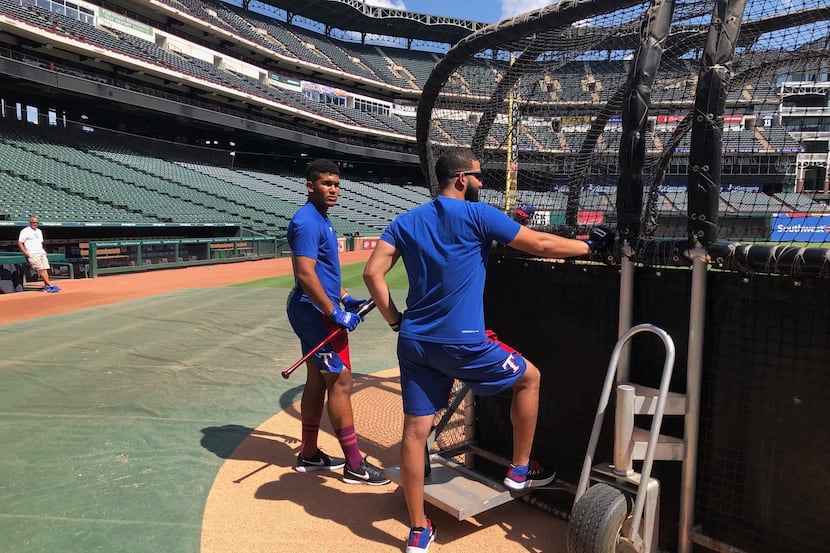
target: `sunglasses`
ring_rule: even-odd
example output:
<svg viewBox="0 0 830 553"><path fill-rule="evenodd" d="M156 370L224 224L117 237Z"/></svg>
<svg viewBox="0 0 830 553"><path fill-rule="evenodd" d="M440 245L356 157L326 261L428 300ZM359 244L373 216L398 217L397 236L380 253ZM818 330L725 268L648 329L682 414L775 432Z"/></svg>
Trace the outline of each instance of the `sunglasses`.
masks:
<svg viewBox="0 0 830 553"><path fill-rule="evenodd" d="M480 171L464 171L462 172L457 173L457 175L472 176L476 177L480 181L482 177L482 172Z"/></svg>
<svg viewBox="0 0 830 553"><path fill-rule="evenodd" d="M35 222L29 222L30 225L37 225L40 223L37 221L33 221Z"/></svg>

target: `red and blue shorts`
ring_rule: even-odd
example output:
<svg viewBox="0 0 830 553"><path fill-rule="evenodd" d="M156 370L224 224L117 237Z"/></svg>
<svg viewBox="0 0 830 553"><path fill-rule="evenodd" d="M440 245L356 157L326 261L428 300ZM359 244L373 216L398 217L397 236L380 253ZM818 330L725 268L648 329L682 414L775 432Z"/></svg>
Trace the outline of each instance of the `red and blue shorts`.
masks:
<svg viewBox="0 0 830 553"><path fill-rule="evenodd" d="M288 300L287 311L289 322L296 335L300 338L302 354L306 354L321 342L334 330L342 327L323 314L310 302L299 301L298 294L291 293ZM309 359L322 372L341 373L344 368L350 369L351 365L349 353L348 332L341 332Z"/></svg>
<svg viewBox="0 0 830 553"><path fill-rule="evenodd" d="M525 372L527 365L521 353L498 340L494 333L487 331L487 339L479 344L451 345L399 337L397 351L400 367L404 414L413 416L432 415L447 405L453 382L457 379L470 386L474 393L481 396L494 395L510 388Z"/></svg>

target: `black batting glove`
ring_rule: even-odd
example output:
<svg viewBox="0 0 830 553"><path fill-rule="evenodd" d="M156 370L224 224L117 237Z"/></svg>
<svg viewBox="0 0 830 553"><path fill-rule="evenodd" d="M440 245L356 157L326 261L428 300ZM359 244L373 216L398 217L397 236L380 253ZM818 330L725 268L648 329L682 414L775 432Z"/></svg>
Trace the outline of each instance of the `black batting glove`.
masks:
<svg viewBox="0 0 830 553"><path fill-rule="evenodd" d="M599 225L591 229L587 240L584 240L589 246L591 253L605 253L613 250L616 242L616 233L610 226L604 225Z"/></svg>
<svg viewBox="0 0 830 553"><path fill-rule="evenodd" d="M399 332L401 326L402 318L403 314L399 314L399 315L398 319L394 322L389 324L391 328L394 332Z"/></svg>

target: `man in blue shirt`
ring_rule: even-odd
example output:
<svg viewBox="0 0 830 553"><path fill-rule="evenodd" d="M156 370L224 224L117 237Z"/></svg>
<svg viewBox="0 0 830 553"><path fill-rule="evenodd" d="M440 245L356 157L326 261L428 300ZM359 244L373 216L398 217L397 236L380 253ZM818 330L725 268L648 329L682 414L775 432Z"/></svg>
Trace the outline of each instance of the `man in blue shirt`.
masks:
<svg viewBox="0 0 830 553"><path fill-rule="evenodd" d="M570 239L529 229L492 206L477 202L482 183L480 161L467 149L452 149L440 156L434 169L441 189L438 198L397 217L383 233L364 270L364 279L380 313L399 335L397 353L400 366L404 416L400 466L402 485L411 525L406 553L425 552L434 538L434 528L424 512L424 451L435 413L446 405L454 379L467 383L477 395L492 395L512 388L513 396L510 416L513 427L512 463L503 482L508 489L519 490L549 484L555 476L530 459L538 412L540 372L535 365L485 330L483 300L486 266L493 241L542 257L563 258L584 255L611 247L615 237L609 228L594 229L588 241ZM403 259L409 282L406 311L402 314L392 301L385 276L399 258Z"/></svg>
<svg viewBox="0 0 830 553"><path fill-rule="evenodd" d="M292 250L295 285L288 298L287 313L292 328L300 339L303 356L339 326L353 331L362 320L356 313L364 301L352 298L341 285L338 243L336 232L327 216L328 209L336 204L340 191L340 171L336 164L328 160L315 160L308 165L306 172L308 202L296 212L288 226L288 241ZM344 469L344 482L380 485L389 483L382 470L368 462L358 447L351 402L352 378L347 333L343 332L307 360L307 377L301 401L302 449L298 456L296 470L302 472ZM326 393L329 418L346 458L330 457L318 448L317 441Z"/></svg>

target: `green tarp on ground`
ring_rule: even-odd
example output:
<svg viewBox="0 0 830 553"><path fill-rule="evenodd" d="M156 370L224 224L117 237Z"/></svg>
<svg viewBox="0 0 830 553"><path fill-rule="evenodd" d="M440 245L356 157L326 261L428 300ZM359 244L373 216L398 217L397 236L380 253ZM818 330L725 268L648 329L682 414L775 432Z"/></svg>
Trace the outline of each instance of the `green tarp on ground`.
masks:
<svg viewBox="0 0 830 553"><path fill-rule="evenodd" d="M185 290L154 297L0 326L0 533L3 552L116 552L146 553L199 552L203 507L218 468L248 431L298 399L305 376L303 368L286 381L279 374L300 357L300 349L285 316L286 289L229 287L216 289ZM355 375L394 367L395 336L375 312L351 336Z"/></svg>

